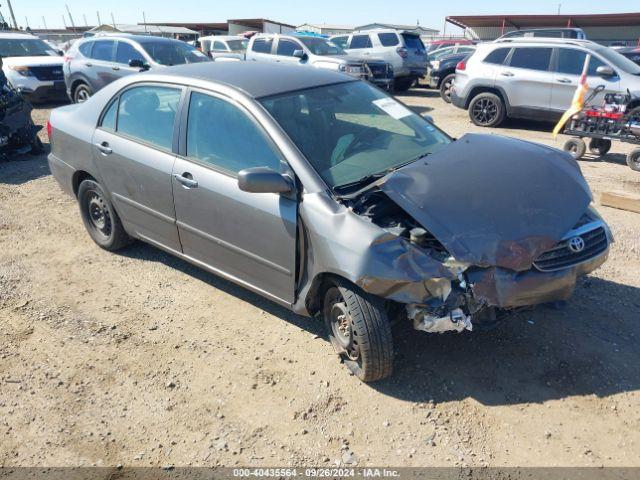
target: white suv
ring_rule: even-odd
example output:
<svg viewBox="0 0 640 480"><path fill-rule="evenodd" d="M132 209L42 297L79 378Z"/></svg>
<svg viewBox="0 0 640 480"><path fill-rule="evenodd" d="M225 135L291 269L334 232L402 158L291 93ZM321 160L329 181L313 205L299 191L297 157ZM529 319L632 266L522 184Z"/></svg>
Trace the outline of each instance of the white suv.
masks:
<svg viewBox="0 0 640 480"><path fill-rule="evenodd" d="M2 60L2 69L10 85L33 102L67 100L63 74L63 59L56 50L39 38L29 34L7 33L0 33L0 56Z"/></svg>
<svg viewBox="0 0 640 480"><path fill-rule="evenodd" d="M479 44L474 54L458 64L451 99L455 106L468 110L471 121L476 125L490 127L497 126L507 117L513 117L553 121L569 108L582 71L586 56L591 55L587 82L591 89L604 85L604 89L598 96L591 100L591 104L600 104L607 93L627 93L627 88L636 99L640 93L640 67L613 49L585 40L566 39L518 38ZM632 109L640 107L640 99L628 107Z"/></svg>

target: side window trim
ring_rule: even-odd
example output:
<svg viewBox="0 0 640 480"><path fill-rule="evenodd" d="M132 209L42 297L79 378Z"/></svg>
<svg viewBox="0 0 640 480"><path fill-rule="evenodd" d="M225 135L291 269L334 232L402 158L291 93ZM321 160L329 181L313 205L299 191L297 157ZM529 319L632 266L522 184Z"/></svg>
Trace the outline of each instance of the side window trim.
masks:
<svg viewBox="0 0 640 480"><path fill-rule="evenodd" d="M204 162L192 157L187 156L187 135L190 101L193 93L198 93L220 99L236 107L245 114L257 127L262 133L274 152L280 158L280 173L290 173L294 171L289 165L286 156L275 142L266 129L255 116L252 112L234 99L221 93L201 88L191 87L187 87L183 99L179 125L179 144L175 154L184 160L198 165L234 179L238 177L237 173L209 163Z"/></svg>

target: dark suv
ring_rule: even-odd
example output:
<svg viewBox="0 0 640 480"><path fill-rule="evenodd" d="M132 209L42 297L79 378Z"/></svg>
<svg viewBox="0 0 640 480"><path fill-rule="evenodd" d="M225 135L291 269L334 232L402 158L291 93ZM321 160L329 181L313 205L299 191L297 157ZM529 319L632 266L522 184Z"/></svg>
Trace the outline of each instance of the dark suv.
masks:
<svg viewBox="0 0 640 480"><path fill-rule="evenodd" d="M83 102L100 89L118 78L145 70L174 65L210 61L207 56L183 41L151 36L135 35L105 35L92 37L75 43L64 57L64 78L68 96L75 103Z"/></svg>

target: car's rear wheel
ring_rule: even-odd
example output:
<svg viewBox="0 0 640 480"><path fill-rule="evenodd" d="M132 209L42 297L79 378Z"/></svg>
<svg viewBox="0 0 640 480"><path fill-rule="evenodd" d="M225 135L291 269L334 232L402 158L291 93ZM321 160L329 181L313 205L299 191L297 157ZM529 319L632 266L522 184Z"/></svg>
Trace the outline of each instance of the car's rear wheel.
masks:
<svg viewBox="0 0 640 480"><path fill-rule="evenodd" d="M578 160L583 157L586 152L586 145L584 141L580 138L570 138L564 143L563 150L567 152L574 158Z"/></svg>
<svg viewBox="0 0 640 480"><path fill-rule="evenodd" d="M393 346L390 323L385 309L382 300L367 294L355 286L345 281L335 281L326 291L324 298L323 311L323 317L333 346L351 372L361 380L365 382L370 382L386 378L392 373L393 361Z"/></svg>
<svg viewBox="0 0 640 480"><path fill-rule="evenodd" d="M42 142L39 137L36 135L35 136L31 143L31 149L30 154L36 156L36 155L40 155L45 152L44 146Z"/></svg>
<svg viewBox="0 0 640 480"><path fill-rule="evenodd" d="M611 140L592 138L589 144L589 151L595 155L602 156L607 154L611 148L612 144Z"/></svg>
<svg viewBox="0 0 640 480"><path fill-rule="evenodd" d="M74 103L82 103L89 99L93 95L93 91L88 85L84 83L80 83L74 90L73 95L73 99Z"/></svg>
<svg viewBox="0 0 640 480"><path fill-rule="evenodd" d="M410 89L414 83L416 81L412 78L403 78L399 79L394 80L394 90L397 92L404 92Z"/></svg>
<svg viewBox="0 0 640 480"><path fill-rule="evenodd" d="M469 106L468 112L471 120L475 125L485 127L495 127L501 124L504 120L506 116L506 110L504 102L498 95L487 92L479 94L473 98Z"/></svg>
<svg viewBox="0 0 640 480"><path fill-rule="evenodd" d="M131 237L126 233L118 216L113 207L107 198L101 186L93 180L83 180L79 186L78 191L78 199L81 215L85 226L90 236L100 247L110 251L116 251L130 244L132 241Z"/></svg>
<svg viewBox="0 0 640 480"><path fill-rule="evenodd" d="M448 74L442 81L440 87L440 95L443 100L447 103L451 103L451 95L453 84L455 78L455 74Z"/></svg>
<svg viewBox="0 0 640 480"><path fill-rule="evenodd" d="M640 148L639 148L632 150L627 156L626 161L628 165L632 170L636 171L640 171Z"/></svg>

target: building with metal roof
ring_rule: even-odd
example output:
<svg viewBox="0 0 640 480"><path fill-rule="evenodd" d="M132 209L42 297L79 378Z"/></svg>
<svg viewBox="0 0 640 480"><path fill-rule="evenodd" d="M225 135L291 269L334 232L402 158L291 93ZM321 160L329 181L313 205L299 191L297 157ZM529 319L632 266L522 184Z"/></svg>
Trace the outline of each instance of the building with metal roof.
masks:
<svg viewBox="0 0 640 480"><path fill-rule="evenodd" d="M356 31L364 30L383 29L389 29L406 31L419 34L419 35L427 37L433 37L439 35L439 30L430 28L423 27L418 24L414 25L402 25L398 24L378 23L373 23L354 27Z"/></svg>
<svg viewBox="0 0 640 480"><path fill-rule="evenodd" d="M355 28L352 26L329 24L314 24L306 23L297 27L296 30L300 32L311 32L322 35L340 35L347 34L351 33Z"/></svg>

